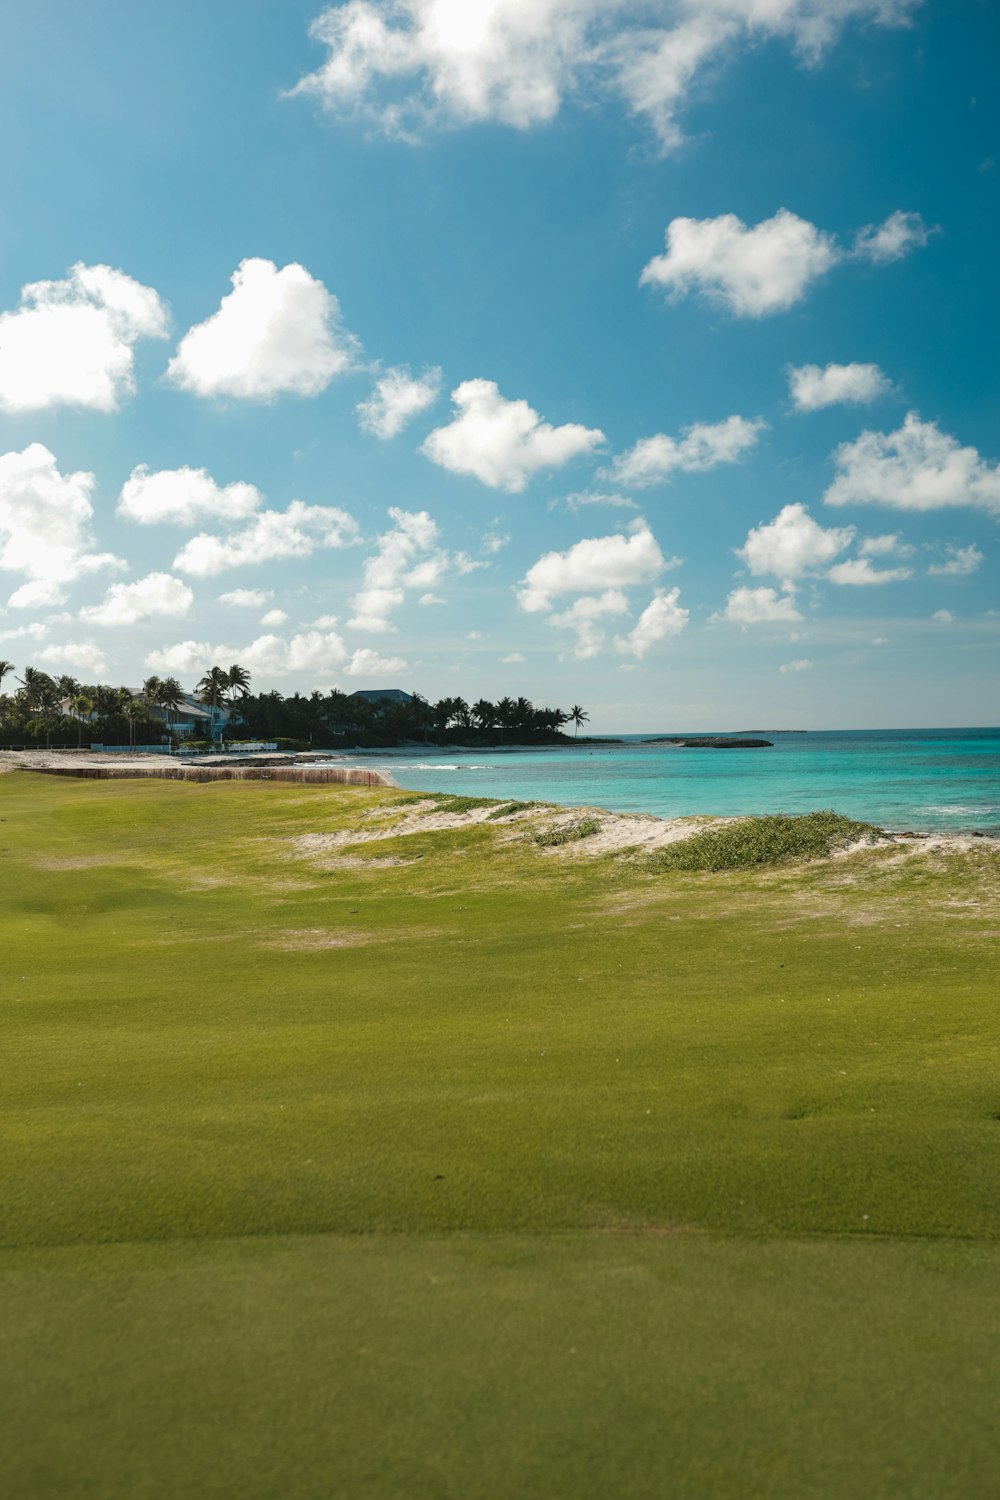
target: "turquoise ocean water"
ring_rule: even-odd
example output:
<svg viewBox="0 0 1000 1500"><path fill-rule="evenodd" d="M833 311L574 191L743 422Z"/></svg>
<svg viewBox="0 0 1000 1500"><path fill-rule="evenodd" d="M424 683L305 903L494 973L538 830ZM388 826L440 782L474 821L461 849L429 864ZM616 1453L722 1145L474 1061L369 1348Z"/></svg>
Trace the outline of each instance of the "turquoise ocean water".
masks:
<svg viewBox="0 0 1000 1500"><path fill-rule="evenodd" d="M391 771L400 785L411 789L602 807L615 811L642 811L665 817L701 814L799 813L827 808L898 830L976 830L1000 835L1000 729L888 730L884 731L761 732L775 743L773 749L743 750L686 749L641 743L653 735L623 736L623 744L516 750L443 751L415 749L372 753L366 763Z"/></svg>

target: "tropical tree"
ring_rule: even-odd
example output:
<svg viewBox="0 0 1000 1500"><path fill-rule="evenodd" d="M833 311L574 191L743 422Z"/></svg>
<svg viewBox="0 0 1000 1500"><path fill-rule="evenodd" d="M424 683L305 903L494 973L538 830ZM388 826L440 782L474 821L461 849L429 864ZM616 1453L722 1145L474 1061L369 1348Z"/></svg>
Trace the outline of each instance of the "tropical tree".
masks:
<svg viewBox="0 0 1000 1500"><path fill-rule="evenodd" d="M589 714L579 705L573 705L569 712L568 721L574 723L575 727L575 737L578 735L579 729L583 724L589 721Z"/></svg>
<svg viewBox="0 0 1000 1500"><path fill-rule="evenodd" d="M78 723L78 749L82 744L82 731L84 723L89 720L94 710L94 700L83 692L74 695L70 702L71 710Z"/></svg>
<svg viewBox="0 0 1000 1500"><path fill-rule="evenodd" d="M142 696L129 696L122 708L122 712L128 724L130 748L135 746L135 732L136 724L147 719L147 708Z"/></svg>
<svg viewBox="0 0 1000 1500"><path fill-rule="evenodd" d="M178 710L183 703L184 695L181 685L175 677L168 677L159 682L157 703L164 711L168 733L171 733L171 722L170 715Z"/></svg>
<svg viewBox="0 0 1000 1500"><path fill-rule="evenodd" d="M57 685L48 674L33 667L27 666L21 679L26 703L30 709L37 710L54 706L59 696Z"/></svg>
<svg viewBox="0 0 1000 1500"><path fill-rule="evenodd" d="M216 719L219 707L228 689L229 683L229 674L219 666L213 665L196 686L196 692L201 702L210 706L210 738L214 740Z"/></svg>
<svg viewBox="0 0 1000 1500"><path fill-rule="evenodd" d="M237 700L248 696L251 677L250 672L237 664L233 664L226 674L230 703L235 706Z"/></svg>
<svg viewBox="0 0 1000 1500"><path fill-rule="evenodd" d="M0 692L2 692L2 686L3 678L14 671L14 663L0 658Z"/></svg>

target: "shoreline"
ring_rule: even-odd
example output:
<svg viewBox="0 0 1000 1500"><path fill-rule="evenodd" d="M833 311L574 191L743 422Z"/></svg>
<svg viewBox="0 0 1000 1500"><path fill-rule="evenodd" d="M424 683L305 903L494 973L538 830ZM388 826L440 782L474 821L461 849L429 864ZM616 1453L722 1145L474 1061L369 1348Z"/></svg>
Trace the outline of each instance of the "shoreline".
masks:
<svg viewBox="0 0 1000 1500"><path fill-rule="evenodd" d="M271 752L201 755L190 758L148 751L57 750L0 751L0 773L21 770L69 778L121 780L159 779L198 782L249 780L272 780L295 784L350 784L413 792L422 790L400 785L390 771L346 763L358 757L340 752ZM688 836L699 828L766 814L726 814L704 813L667 817L640 811L619 811L589 804L567 804L540 800L535 810L546 813L556 826L585 814L602 818L602 835L575 845L576 854L595 854L628 847L655 848ZM911 826L885 829L886 839L865 847L902 845L906 848L956 852L1000 845L1000 829L921 829ZM485 820L491 807L486 806L457 815L442 809L439 819L420 818L421 828L453 827ZM487 799L493 807L508 800L501 796ZM428 802L441 794L428 792Z"/></svg>

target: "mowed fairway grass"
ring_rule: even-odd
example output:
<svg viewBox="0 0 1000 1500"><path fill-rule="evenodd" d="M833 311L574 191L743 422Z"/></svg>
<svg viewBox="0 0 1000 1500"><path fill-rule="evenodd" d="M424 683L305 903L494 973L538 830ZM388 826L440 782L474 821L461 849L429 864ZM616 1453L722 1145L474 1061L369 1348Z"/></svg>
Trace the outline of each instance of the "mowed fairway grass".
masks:
<svg viewBox="0 0 1000 1500"><path fill-rule="evenodd" d="M996 849L902 857L894 848L744 873L658 873L644 861L532 844L529 823L492 822L325 847L302 837L377 829L414 812L411 799L384 789L278 784L73 781L15 772L0 776L2 1091L0 1225L2 1488L7 1500L481 1500L995 1500L1000 1470L1000 1217L997 936L1000 931L1000 858Z"/></svg>

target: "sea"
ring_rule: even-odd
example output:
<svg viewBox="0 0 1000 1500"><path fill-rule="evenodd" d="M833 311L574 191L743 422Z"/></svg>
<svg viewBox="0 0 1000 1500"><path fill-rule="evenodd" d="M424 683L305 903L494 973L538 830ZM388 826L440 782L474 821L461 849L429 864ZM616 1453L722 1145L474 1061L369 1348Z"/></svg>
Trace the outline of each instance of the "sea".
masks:
<svg viewBox="0 0 1000 1500"><path fill-rule="evenodd" d="M667 818L698 814L729 815L778 813L797 814L823 809L874 822L892 831L975 831L1000 837L1000 729L994 728L847 731L744 731L773 742L768 749L695 749L653 742L658 732L620 736L620 744L581 740L575 745L538 748L436 749L425 747L369 753L365 763L390 772L401 787L417 790L593 806L620 812L644 812Z"/></svg>

